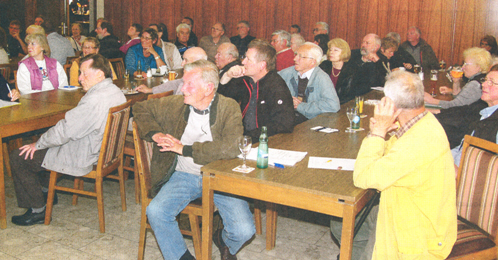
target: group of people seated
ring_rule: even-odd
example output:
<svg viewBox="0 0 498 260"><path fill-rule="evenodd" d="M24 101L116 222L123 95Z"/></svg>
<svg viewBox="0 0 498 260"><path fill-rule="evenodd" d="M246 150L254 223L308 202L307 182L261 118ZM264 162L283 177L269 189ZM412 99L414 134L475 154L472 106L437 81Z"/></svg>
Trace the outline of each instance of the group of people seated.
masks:
<svg viewBox="0 0 498 260"><path fill-rule="evenodd" d="M73 36L67 42L73 51L82 51L82 57L74 61L71 70L71 84L81 84L86 93L77 107L67 113L65 119L42 135L39 141L22 147L11 155L14 182L19 206L28 208L27 213L11 218L15 225L30 225L42 223L45 216L46 185L37 179L37 173L45 168L69 174L81 174L97 161L98 151L76 149L82 145L100 147L97 133L101 134L108 109L126 100L111 80L115 75L107 59L117 56L125 57L126 68L136 76L139 63L143 70L165 66L171 69L183 68L184 76L149 89L145 84L137 87L139 92L158 93L173 90L175 96L135 103L133 113L141 138L155 143L151 164L152 200L147 209L147 216L165 259L194 259L187 248L179 229L176 217L189 203L202 195L202 166L216 160L234 158L239 154L237 139L246 134L257 142L263 126L267 127L269 136L293 131L294 126L321 114L339 112L340 105L369 92L373 86L385 86L385 97L379 102L370 121L370 131L360 148L353 177L356 187L377 189L383 193L378 205L374 207L362 229L364 234L355 239L368 242L353 247L354 259L399 259L404 254L420 255L419 259L444 259L450 252L456 237L456 223L454 163L458 163L458 144L451 148L445 135L453 135L449 129L460 130L454 139L463 138L462 132L498 142L498 125L495 121L498 98L495 88L498 83L498 66L491 67L494 41L485 37L480 48L470 48L464 52L464 79L453 78L453 88L442 87L441 92L455 95L453 101L439 101L424 93L424 87L419 77L411 72L417 64L424 70L439 69L439 63L430 45L422 39L420 30L415 27L408 28L407 41L402 43L399 34L392 32L382 38L375 34L366 34L359 49L351 50L347 42L339 38L329 39L329 28L325 22L315 24L313 42L305 42L297 25L291 26L291 33L279 29L271 35L271 42L249 36L249 22L241 21L237 24L238 36L226 38L224 23L216 22L211 29L211 34L198 40L191 30L194 21L187 16L176 29L177 37L175 44L168 42L166 26L152 23L146 30L139 24L133 24L128 30L129 41L122 46L113 35L112 24L102 19L97 24L96 37L83 37L77 25L72 28ZM50 46L49 38L40 25L32 25L25 41L27 57L20 62L17 78L20 94L56 89L69 83L61 64L51 51L63 49ZM226 194L214 194L214 200L225 225L214 233L214 242L219 248L223 259L236 259L236 253L255 233L254 221L246 200ZM438 118L424 109L424 102L442 106ZM334 237L340 238L338 223L333 220L331 226ZM460 112L467 111L456 126L449 124ZM77 150L81 156L76 159L66 156ZM13 92L7 95L12 100L20 95ZM387 133L394 130L394 135L386 141ZM25 48L20 44L19 54ZM484 127L493 123L493 128Z"/></svg>

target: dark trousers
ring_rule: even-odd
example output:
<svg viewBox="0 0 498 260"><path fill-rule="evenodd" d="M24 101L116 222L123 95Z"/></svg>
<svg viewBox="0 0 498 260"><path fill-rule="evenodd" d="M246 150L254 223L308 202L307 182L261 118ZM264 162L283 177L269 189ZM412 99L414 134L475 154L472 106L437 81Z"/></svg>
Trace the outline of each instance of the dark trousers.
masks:
<svg viewBox="0 0 498 260"><path fill-rule="evenodd" d="M46 169L41 166L48 149L38 150L34 153L33 159L24 159L25 155L19 156L20 150L16 148L10 155L10 160L12 172L12 176L17 197L18 206L22 208L40 208L46 205L41 188L43 184L46 188L48 184L47 176L45 173Z"/></svg>

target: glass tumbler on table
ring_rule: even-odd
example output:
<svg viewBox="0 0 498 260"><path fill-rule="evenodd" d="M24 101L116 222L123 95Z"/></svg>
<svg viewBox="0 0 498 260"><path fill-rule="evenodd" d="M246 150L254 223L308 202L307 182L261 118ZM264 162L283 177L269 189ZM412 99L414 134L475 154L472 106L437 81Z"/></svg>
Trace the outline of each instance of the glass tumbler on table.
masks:
<svg viewBox="0 0 498 260"><path fill-rule="evenodd" d="M130 72L127 68L124 73L124 77L125 81L128 81L129 79Z"/></svg>
<svg viewBox="0 0 498 260"><path fill-rule="evenodd" d="M250 136L246 136L246 135L239 138L238 143L239 148L243 156L243 165L240 167L243 169L249 168L246 165L246 157L249 152L250 152L252 145L252 139Z"/></svg>
<svg viewBox="0 0 498 260"><path fill-rule="evenodd" d="M356 107L350 107L352 108L347 108L346 114L347 114L348 119L350 123L350 127L344 132L350 133L353 133L357 132L353 129L353 120L357 115L357 111Z"/></svg>

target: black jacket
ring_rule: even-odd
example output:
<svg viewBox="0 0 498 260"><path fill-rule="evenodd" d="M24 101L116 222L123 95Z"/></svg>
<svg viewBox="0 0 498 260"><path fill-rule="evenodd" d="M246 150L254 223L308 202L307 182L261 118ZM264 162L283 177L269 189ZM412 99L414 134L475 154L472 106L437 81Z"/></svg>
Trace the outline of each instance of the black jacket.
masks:
<svg viewBox="0 0 498 260"><path fill-rule="evenodd" d="M109 35L104 37L104 38L100 40L100 49L99 53L108 59L117 58L123 58L125 54L118 49L122 46L121 45L117 36L112 35Z"/></svg>
<svg viewBox="0 0 498 260"><path fill-rule="evenodd" d="M219 84L217 91L218 93L231 98L238 102L236 103L242 104L242 102L247 103L249 98L250 94L248 90L245 86L242 78L233 78L226 84ZM220 71L220 76L219 74L220 80L226 72L231 68L236 65L240 65L240 61L236 60L226 65ZM241 106L241 111L243 109Z"/></svg>

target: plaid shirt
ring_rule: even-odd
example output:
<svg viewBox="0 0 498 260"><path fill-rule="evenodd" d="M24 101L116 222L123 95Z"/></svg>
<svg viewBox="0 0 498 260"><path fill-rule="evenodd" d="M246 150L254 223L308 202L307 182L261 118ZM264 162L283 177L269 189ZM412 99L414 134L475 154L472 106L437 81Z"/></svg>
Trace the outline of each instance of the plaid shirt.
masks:
<svg viewBox="0 0 498 260"><path fill-rule="evenodd" d="M428 113L428 111L423 111L425 112L421 113L408 121L405 125L398 129L394 134L399 139L405 133L414 125Z"/></svg>

